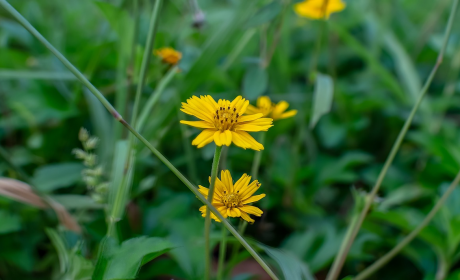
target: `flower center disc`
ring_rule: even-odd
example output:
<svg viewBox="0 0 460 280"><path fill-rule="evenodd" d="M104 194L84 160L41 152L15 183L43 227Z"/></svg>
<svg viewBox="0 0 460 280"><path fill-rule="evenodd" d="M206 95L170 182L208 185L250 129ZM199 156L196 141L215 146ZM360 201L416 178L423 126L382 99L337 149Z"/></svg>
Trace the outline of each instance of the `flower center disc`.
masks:
<svg viewBox="0 0 460 280"><path fill-rule="evenodd" d="M233 193L225 195L222 198L222 202L228 207L226 208L230 208L237 207L238 206L240 202L238 194L234 194Z"/></svg>
<svg viewBox="0 0 460 280"><path fill-rule="evenodd" d="M234 124L237 122L239 115L236 111L236 108L233 108L229 106L227 107L221 107L215 112L214 121L215 127L221 131L227 130L231 130L232 129Z"/></svg>

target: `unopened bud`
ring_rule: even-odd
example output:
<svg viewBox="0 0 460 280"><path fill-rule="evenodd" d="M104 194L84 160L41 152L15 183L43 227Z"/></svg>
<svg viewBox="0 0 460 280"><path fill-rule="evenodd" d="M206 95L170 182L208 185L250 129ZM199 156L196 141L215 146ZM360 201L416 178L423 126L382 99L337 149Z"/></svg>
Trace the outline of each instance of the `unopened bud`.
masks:
<svg viewBox="0 0 460 280"><path fill-rule="evenodd" d="M193 22L192 24L194 28L201 29L204 25L206 20L205 19L205 15L202 11L198 9L194 14L193 17Z"/></svg>
<svg viewBox="0 0 460 280"><path fill-rule="evenodd" d="M104 196L101 195L96 193L93 193L91 196L94 201L98 203L103 203L105 199L104 200Z"/></svg>
<svg viewBox="0 0 460 280"><path fill-rule="evenodd" d="M78 137L81 142L84 142L88 140L89 136L89 135L88 131L84 128L83 127L81 128L80 129Z"/></svg>
<svg viewBox="0 0 460 280"><path fill-rule="evenodd" d="M93 187L97 185L98 181L96 177L90 176L85 176L84 175L83 180L88 186Z"/></svg>
<svg viewBox="0 0 460 280"><path fill-rule="evenodd" d="M81 149L75 148L77 149L73 149L72 152L78 160L79 159L85 159L87 157L87 153Z"/></svg>
<svg viewBox="0 0 460 280"><path fill-rule="evenodd" d="M90 137L85 143L87 149L90 150L96 148L97 145L99 140L98 138L93 136L94 137Z"/></svg>
<svg viewBox="0 0 460 280"><path fill-rule="evenodd" d="M108 190L109 183L105 182L103 183L102 183L96 186L95 191L100 194L105 194Z"/></svg>
<svg viewBox="0 0 460 280"><path fill-rule="evenodd" d="M93 167L96 163L96 155L94 154L87 154L87 155L84 160L84 164L89 167Z"/></svg>

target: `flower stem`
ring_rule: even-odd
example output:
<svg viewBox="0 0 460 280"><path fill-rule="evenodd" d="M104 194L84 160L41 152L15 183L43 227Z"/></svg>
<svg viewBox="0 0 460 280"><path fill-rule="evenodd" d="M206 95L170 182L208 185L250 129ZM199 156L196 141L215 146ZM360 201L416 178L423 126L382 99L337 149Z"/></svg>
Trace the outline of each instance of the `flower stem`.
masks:
<svg viewBox="0 0 460 280"><path fill-rule="evenodd" d="M205 236L205 279L208 280L210 279L211 267L211 258L212 254L210 246L210 235L211 219L211 215L209 207L206 207L205 228L204 232ZM212 165L211 175L211 179L209 191L207 199L209 203L212 203L214 194L215 184L219 167L219 162L222 149L222 146L215 145L216 147Z"/></svg>
<svg viewBox="0 0 460 280"><path fill-rule="evenodd" d="M5 0L0 0L0 5L8 12L35 37L59 59L78 79L81 83L87 87L112 115L112 116L124 126L138 139L162 162L183 182L186 187L222 221L222 223L229 231L248 251L273 280L279 280L273 272L257 253L247 242L222 215L198 190L177 168L173 165L147 140L141 135L128 123L121 116L105 98L100 91L95 88L80 71L76 68L55 48L18 12Z"/></svg>
<svg viewBox="0 0 460 280"><path fill-rule="evenodd" d="M454 180L439 200L431 210L422 222L407 236L396 246L394 248L355 277L354 280L362 280L367 278L378 270L383 266L390 260L395 256L408 244L427 226L435 215L440 209L444 204L447 199L457 186L460 181L460 170L456 176Z"/></svg>
<svg viewBox="0 0 460 280"><path fill-rule="evenodd" d="M252 165L251 172L252 180L256 180L258 176L258 173L262 156L263 150L259 151L255 151L255 154L254 159ZM266 132L261 132L260 135L259 141L261 145L264 145L266 136Z"/></svg>
<svg viewBox="0 0 460 280"><path fill-rule="evenodd" d="M332 268L328 274L327 280L335 280L339 275L349 251L353 243L371 205L374 200L386 174L396 155L418 109L438 69L442 62L443 57L452 28L459 0L454 0L452 4L452 8L446 28L443 43L435 64L425 84L420 93L416 102L413 107L411 112L399 134L383 167L373 188L361 212L357 223L351 228L351 234L348 239L343 239L341 247L344 246L344 250L337 255L334 261Z"/></svg>
<svg viewBox="0 0 460 280"><path fill-rule="evenodd" d="M218 270L217 276L217 280L223 280L224 278L224 266L226 251L226 245L227 231L225 227L223 225L222 230L222 236L219 251Z"/></svg>

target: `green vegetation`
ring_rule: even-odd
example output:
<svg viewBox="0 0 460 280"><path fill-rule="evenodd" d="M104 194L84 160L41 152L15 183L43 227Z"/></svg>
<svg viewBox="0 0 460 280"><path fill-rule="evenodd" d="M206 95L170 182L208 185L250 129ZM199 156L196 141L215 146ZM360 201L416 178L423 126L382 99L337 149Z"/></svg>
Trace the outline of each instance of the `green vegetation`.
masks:
<svg viewBox="0 0 460 280"><path fill-rule="evenodd" d="M130 279L308 279L396 279L452 280L460 278L460 176L459 123L460 31L458 0L352 1L328 0L291 1L287 0L133 0L79 1L57 0L0 0L0 280L21 279L107 280ZM204 105L193 115L208 114L212 120L198 128L180 124L181 120L196 121L185 108L193 96L207 96L231 101L241 95L266 115L243 122L250 112L238 100L215 113ZM245 173L252 175L241 192L262 183L249 207L244 205L235 183ZM230 170L235 188L221 176L220 170ZM269 96L276 106L264 107L261 96ZM320 2L325 12L310 12ZM199 133L211 123L211 132ZM221 222L210 219L212 212Z"/></svg>

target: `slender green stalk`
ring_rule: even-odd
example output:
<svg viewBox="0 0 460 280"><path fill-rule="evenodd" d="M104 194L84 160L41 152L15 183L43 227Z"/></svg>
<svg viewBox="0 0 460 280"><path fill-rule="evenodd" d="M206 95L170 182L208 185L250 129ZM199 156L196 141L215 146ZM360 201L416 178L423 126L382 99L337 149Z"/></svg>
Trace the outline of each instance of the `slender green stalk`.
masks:
<svg viewBox="0 0 460 280"><path fill-rule="evenodd" d="M150 60L154 43L157 27L157 23L160 7L162 3L162 0L156 0L153 8L152 15L150 22L148 35L145 47L144 52L140 73L140 77L138 83L132 115L131 123L135 128L137 119L140 101L140 96L141 96L147 74L148 67Z"/></svg>
<svg viewBox="0 0 460 280"><path fill-rule="evenodd" d="M258 174L263 150L261 151L255 151L255 154L254 159L252 164L251 173L252 179L255 180L258 178ZM259 140L260 144L264 145L266 136L266 132L260 132L260 136Z"/></svg>
<svg viewBox="0 0 460 280"><path fill-rule="evenodd" d="M435 215L440 209L444 204L447 199L454 190L458 185L460 181L460 170L456 176L454 180L449 187L428 214L425 218L413 231L400 242L394 248L355 277L354 280L362 280L367 278L381 268L390 260L395 256L408 244L428 225Z"/></svg>
<svg viewBox="0 0 460 280"><path fill-rule="evenodd" d="M109 220L108 233L109 236L115 236L116 230L116 224L121 217L125 206L132 180L132 175L134 171L135 151L135 147L136 139L132 134L129 138L128 151L128 155L125 168L125 172L122 181L117 190L115 200ZM144 54L141 67L140 76L134 101L134 105L131 120L134 126L137 122L137 119L142 90L145 82L145 78L147 74L147 67L149 63L156 32L157 26L156 24L162 0L156 0L154 6L150 23L147 41L146 42ZM122 65L127 65L129 60L126 60Z"/></svg>
<svg viewBox="0 0 460 280"><path fill-rule="evenodd" d="M255 154L251 169L251 176L254 181L258 178L258 173L262 156L263 150L261 151L255 151ZM239 235L243 235L248 224L249 223L242 219L241 218L239 223L238 230ZM259 140L260 144L264 145L266 137L266 132L260 132L260 136ZM237 244L233 247L232 256L236 256L240 248L240 245Z"/></svg>
<svg viewBox="0 0 460 280"><path fill-rule="evenodd" d="M227 71L234 62L238 56L239 55L250 40L255 34L257 29L253 28L246 31L236 45L232 50L225 61L224 65L222 67L223 71Z"/></svg>
<svg viewBox="0 0 460 280"><path fill-rule="evenodd" d="M223 280L224 278L224 267L226 251L226 247L227 229L224 227L222 227L222 234L220 246L219 251L218 270L217 276L217 280Z"/></svg>
<svg viewBox="0 0 460 280"><path fill-rule="evenodd" d="M205 279L208 280L210 279L211 265L211 256L212 254L210 246L210 235L211 219L211 215L209 207L206 208L205 227L204 233L205 235ZM222 150L222 146L216 146L216 147L212 165L210 186L207 199L209 203L212 203L215 187L215 183L217 175L219 168L219 162Z"/></svg>
<svg viewBox="0 0 460 280"><path fill-rule="evenodd" d="M152 145L130 125L125 121L122 117L105 98L86 78L83 74L76 69L66 58L47 41L30 23L5 0L0 0L0 4L8 12L35 37L57 57L80 81L84 85L86 86L113 116L118 121L124 126L138 139L161 161L184 183L189 190L193 192L196 197L212 211L222 222L222 223L230 232L248 251L261 266L270 276L272 279L279 280L268 266L257 253L221 214L198 190L194 185L190 182Z"/></svg>
<svg viewBox="0 0 460 280"><path fill-rule="evenodd" d="M350 237L342 241L344 248L336 257L332 267L333 269L328 273L327 280L335 280L339 275L349 251L369 210L371 205L374 200L386 174L396 155L403 140L422 101L443 59L443 57L452 28L459 0L454 0L452 4L452 8L446 28L442 47L438 55L436 63L433 68L419 95L417 100L413 107L411 112L399 134L384 165L372 190L359 217L358 221L352 228Z"/></svg>
<svg viewBox="0 0 460 280"><path fill-rule="evenodd" d="M161 80L158 84L157 88L155 90L149 98L141 112L136 128L136 130L141 131L146 120L152 109L158 101L167 85L171 82L172 79L178 71L180 69L176 66L173 66L168 72Z"/></svg>

